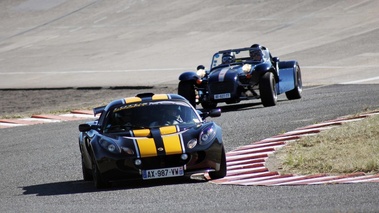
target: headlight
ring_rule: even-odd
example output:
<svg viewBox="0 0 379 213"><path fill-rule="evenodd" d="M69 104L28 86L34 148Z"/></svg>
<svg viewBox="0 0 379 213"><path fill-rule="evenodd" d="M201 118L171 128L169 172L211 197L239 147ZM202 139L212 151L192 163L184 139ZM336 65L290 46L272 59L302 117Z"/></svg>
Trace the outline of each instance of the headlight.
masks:
<svg viewBox="0 0 379 213"><path fill-rule="evenodd" d="M203 78L205 76L206 72L204 69L199 69L196 74L198 74L196 75L200 78Z"/></svg>
<svg viewBox="0 0 379 213"><path fill-rule="evenodd" d="M242 68L243 72L245 73L249 73L251 71L252 65L250 64L244 64Z"/></svg>
<svg viewBox="0 0 379 213"><path fill-rule="evenodd" d="M134 155L134 151L132 149L125 147L121 147L122 150L126 153L130 155Z"/></svg>
<svg viewBox="0 0 379 213"><path fill-rule="evenodd" d="M193 139L191 139L187 144L187 148L192 149L197 145L197 139L195 138Z"/></svg>
<svg viewBox="0 0 379 213"><path fill-rule="evenodd" d="M120 148L114 143L110 141L104 139L100 139L99 144L105 149L112 153L116 153L116 154L121 152Z"/></svg>
<svg viewBox="0 0 379 213"><path fill-rule="evenodd" d="M216 132L213 125L209 127L208 127L202 131L199 138L200 144L200 145L204 145L210 142L215 138L216 134Z"/></svg>

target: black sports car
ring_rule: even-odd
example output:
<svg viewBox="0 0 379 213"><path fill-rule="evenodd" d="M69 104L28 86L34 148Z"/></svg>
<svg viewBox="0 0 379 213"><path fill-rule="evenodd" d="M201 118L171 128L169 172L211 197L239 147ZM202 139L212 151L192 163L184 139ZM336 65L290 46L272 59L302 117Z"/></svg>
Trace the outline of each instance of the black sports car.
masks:
<svg viewBox="0 0 379 213"><path fill-rule="evenodd" d="M300 99L302 90L302 83L300 67L297 61L279 61L279 57L273 57L267 48L258 44L251 45L251 47L225 50L217 52L213 56L210 69L206 71L203 65L198 66L197 72L184 72L179 77L178 93L187 99L195 108L197 104L201 104L203 108L215 108L217 103L224 102L228 104L240 102L242 100L257 99L261 99L263 106L267 107L276 105L277 101L277 95L285 93L289 100Z"/></svg>
<svg viewBox="0 0 379 213"><path fill-rule="evenodd" d="M101 114L97 120L79 125L79 144L81 155L83 177L85 181L92 180L97 188L108 187L110 182L122 180L166 178L186 176L197 173L208 173L211 179L221 178L226 175L226 162L221 129L216 123L204 121L207 116L216 117L221 115L221 110L215 109L205 112L196 111L185 98L176 94L159 94L145 93L132 97L113 101L106 106L94 108L94 115Z"/></svg>

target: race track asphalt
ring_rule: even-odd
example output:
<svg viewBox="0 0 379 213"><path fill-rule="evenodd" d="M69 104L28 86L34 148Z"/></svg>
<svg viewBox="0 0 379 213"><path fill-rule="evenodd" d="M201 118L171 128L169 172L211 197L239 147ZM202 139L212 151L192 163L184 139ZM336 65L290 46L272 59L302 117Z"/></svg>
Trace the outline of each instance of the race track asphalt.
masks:
<svg viewBox="0 0 379 213"><path fill-rule="evenodd" d="M0 129L2 157L1 172L2 185L1 192L1 207L3 212L24 211L32 212L47 211L65 212L69 211L86 212L93 211L97 212L110 210L119 212L127 209L133 212L143 212L147 211L158 212L174 212L178 209L185 212L201 211L206 210L212 212L263 212L333 212L337 211L348 212L377 212L378 183L373 182L346 184L314 184L310 183L291 186L270 186L215 184L211 182L179 180L177 181L161 180L149 182L120 183L114 184L112 188L105 190L95 190L93 183L82 181L78 143L78 124L85 121L81 120ZM362 112L369 106L377 109L379 103L371 94L379 89L377 85L333 85L329 86L305 89L301 100L289 101L280 96L278 106L263 108L258 101L241 102L241 104L221 106L223 112L222 117L212 119L222 126L225 145L228 152L255 142L288 132L297 128L334 119L340 116Z"/></svg>

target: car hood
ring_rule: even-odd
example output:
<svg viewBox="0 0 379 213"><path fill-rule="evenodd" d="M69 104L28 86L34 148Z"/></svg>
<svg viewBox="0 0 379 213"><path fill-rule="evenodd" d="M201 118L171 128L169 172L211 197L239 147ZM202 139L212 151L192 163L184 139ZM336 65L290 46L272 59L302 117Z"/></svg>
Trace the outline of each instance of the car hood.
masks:
<svg viewBox="0 0 379 213"><path fill-rule="evenodd" d="M245 72L242 65L236 65L232 66L222 67L214 70L210 73L208 78L210 82L221 82L235 79L237 76L241 75L245 75ZM253 68L257 65L250 65L248 73L249 72L255 69Z"/></svg>
<svg viewBox="0 0 379 213"><path fill-rule="evenodd" d="M178 125L174 126L166 126L158 128L144 129L140 129L130 130L129 132L120 134L112 134L111 138L119 145L122 149L126 147L135 151L137 157L152 157L157 156L168 155L181 154L186 152L185 142L195 138L197 139L203 129L213 124L211 122L206 124L200 124L193 126L190 128L179 127Z"/></svg>
<svg viewBox="0 0 379 213"><path fill-rule="evenodd" d="M184 152L184 148L181 139L181 135L189 130L180 131L180 129L175 126L168 126L166 127L157 128L151 129L146 129L132 130L132 135L123 137L128 141L133 141L136 147L138 147L138 152L141 157L150 157L160 155L180 154Z"/></svg>

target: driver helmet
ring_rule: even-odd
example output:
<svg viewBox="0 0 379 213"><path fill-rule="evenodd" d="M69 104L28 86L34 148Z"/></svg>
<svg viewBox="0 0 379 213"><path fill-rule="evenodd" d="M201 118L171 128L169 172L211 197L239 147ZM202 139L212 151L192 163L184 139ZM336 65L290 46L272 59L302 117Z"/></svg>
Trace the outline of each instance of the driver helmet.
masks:
<svg viewBox="0 0 379 213"><path fill-rule="evenodd" d="M183 121L181 120L180 111L180 106L176 105L168 105L165 109L165 115L166 119L173 123L174 124L178 124L176 123Z"/></svg>
<svg viewBox="0 0 379 213"><path fill-rule="evenodd" d="M259 44L254 44L250 47L251 49L249 51L250 59L254 61L262 61L263 59L263 57L261 49L265 48L263 47Z"/></svg>
<svg viewBox="0 0 379 213"><path fill-rule="evenodd" d="M199 65L198 67L197 65L197 70L205 70L205 67L203 65Z"/></svg>
<svg viewBox="0 0 379 213"><path fill-rule="evenodd" d="M175 105L169 105L166 107L166 111L169 116L177 116L179 114L180 110L179 111L179 106Z"/></svg>
<svg viewBox="0 0 379 213"><path fill-rule="evenodd" d="M222 58L222 64L229 64L235 62L235 53L233 52L225 52L227 53L223 53Z"/></svg>
<svg viewBox="0 0 379 213"><path fill-rule="evenodd" d="M254 61L262 61L262 59L263 59L261 50L257 48L253 49L252 49L249 51L250 59Z"/></svg>

